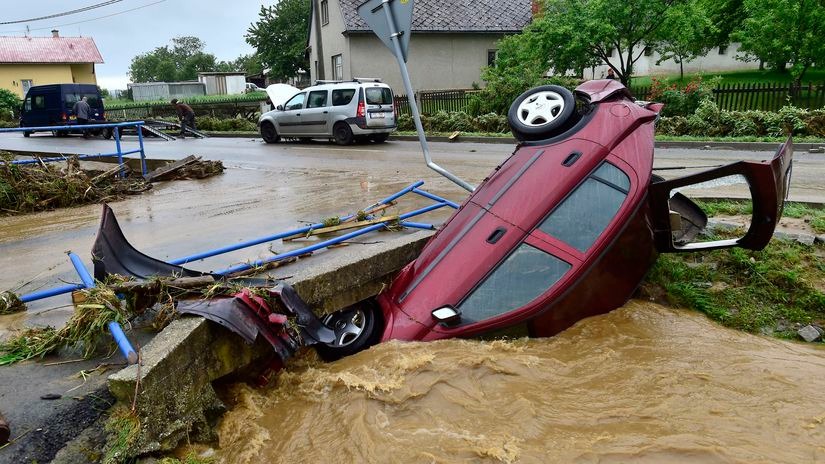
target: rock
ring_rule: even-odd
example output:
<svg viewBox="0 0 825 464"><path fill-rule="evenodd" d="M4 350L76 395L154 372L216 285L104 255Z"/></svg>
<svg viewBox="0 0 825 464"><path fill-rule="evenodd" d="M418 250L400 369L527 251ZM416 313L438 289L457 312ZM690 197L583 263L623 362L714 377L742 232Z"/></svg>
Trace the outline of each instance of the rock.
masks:
<svg viewBox="0 0 825 464"><path fill-rule="evenodd" d="M823 235L818 235L815 240L816 242L821 244L825 243L825 234Z"/></svg>
<svg viewBox="0 0 825 464"><path fill-rule="evenodd" d="M822 335L816 328L811 325L808 325L798 330L798 335L803 338L807 342L814 342L820 339Z"/></svg>
<svg viewBox="0 0 825 464"><path fill-rule="evenodd" d="M812 246L816 240L816 238L814 235L803 233L793 233L778 231L774 232L774 237L782 240L795 241L801 244L808 246Z"/></svg>

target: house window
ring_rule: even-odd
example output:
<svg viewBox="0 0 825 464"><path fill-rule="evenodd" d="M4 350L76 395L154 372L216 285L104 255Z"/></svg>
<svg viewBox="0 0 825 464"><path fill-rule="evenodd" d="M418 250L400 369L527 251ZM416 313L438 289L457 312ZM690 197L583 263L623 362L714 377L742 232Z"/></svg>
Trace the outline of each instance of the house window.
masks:
<svg viewBox="0 0 825 464"><path fill-rule="evenodd" d="M29 79L22 79L21 82L23 92L24 96L33 85L33 80Z"/></svg>
<svg viewBox="0 0 825 464"><path fill-rule="evenodd" d="M495 67L498 51L499 50L488 50L487 53L487 66L491 67Z"/></svg>
<svg viewBox="0 0 825 464"><path fill-rule="evenodd" d="M648 57L652 56L654 51L652 48L653 47L646 46L644 49L644 56Z"/></svg>
<svg viewBox="0 0 825 464"><path fill-rule="evenodd" d="M726 46L720 46L719 49L719 55L726 55L728 47Z"/></svg>
<svg viewBox="0 0 825 464"><path fill-rule="evenodd" d="M541 231L555 237L582 252L587 251L610 223L621 207L630 189L630 180L626 174L610 163L604 163L601 167L574 190L550 215L539 227ZM588 214L581 214L586 210Z"/></svg>
<svg viewBox="0 0 825 464"><path fill-rule="evenodd" d="M320 5L321 15L322 25L326 25L330 22L329 21L328 0L321 0Z"/></svg>
<svg viewBox="0 0 825 464"><path fill-rule="evenodd" d="M343 80L343 62L342 55L340 54L332 57L333 80Z"/></svg>
<svg viewBox="0 0 825 464"><path fill-rule="evenodd" d="M613 48L611 48L609 52L608 57L614 57L615 53L615 49Z"/></svg>

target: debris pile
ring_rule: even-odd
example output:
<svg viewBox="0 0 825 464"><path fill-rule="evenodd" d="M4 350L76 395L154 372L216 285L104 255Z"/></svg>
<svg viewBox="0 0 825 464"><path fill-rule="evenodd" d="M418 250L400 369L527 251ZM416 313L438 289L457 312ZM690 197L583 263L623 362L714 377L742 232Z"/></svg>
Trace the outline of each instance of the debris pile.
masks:
<svg viewBox="0 0 825 464"><path fill-rule="evenodd" d="M120 173L129 171L127 167L118 165L107 171L90 171L81 169L77 157L70 157L65 165L43 163L26 165L13 165L9 163L13 158L11 154L0 151L0 210L0 215L21 214L72 206L116 200L125 195L137 194L152 188L142 177L120 177Z"/></svg>
<svg viewBox="0 0 825 464"><path fill-rule="evenodd" d="M0 292L0 315L10 314L23 311L27 308L17 295L9 291Z"/></svg>
<svg viewBox="0 0 825 464"><path fill-rule="evenodd" d="M221 161L203 161L201 157L192 155L174 162L169 163L143 176L147 181L151 182L171 180L201 179L213 176L222 173L225 169Z"/></svg>

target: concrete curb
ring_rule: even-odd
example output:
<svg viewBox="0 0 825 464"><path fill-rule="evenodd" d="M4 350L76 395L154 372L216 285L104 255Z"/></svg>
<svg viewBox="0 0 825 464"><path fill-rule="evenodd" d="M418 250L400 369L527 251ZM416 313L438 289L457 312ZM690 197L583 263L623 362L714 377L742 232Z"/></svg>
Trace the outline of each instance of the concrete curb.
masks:
<svg viewBox="0 0 825 464"><path fill-rule="evenodd" d="M708 141L657 141L654 147L665 149L691 149L757 151L776 151L781 142L730 142ZM428 136L427 140L434 143L467 143L490 144L505 144L516 145L516 140L512 137L507 136L499 137L467 136L460 136L453 140L446 136ZM259 134L255 132L206 132L210 137L221 138L259 138ZM825 142L817 143L794 143L794 148L797 153L814 151L819 152L825 146ZM414 135L394 135L390 137L390 141L418 141L418 137Z"/></svg>
<svg viewBox="0 0 825 464"><path fill-rule="evenodd" d="M239 336L199 317L184 317L174 321L141 350L142 364L129 366L109 377L109 389L121 405L131 405L139 378L139 392L135 407L141 426L141 434L128 452L132 456L174 449L183 439L212 440L211 421L225 409L212 386L213 381L248 367L261 368L273 352L262 340L252 346L245 344ZM415 259L431 236L431 232L416 233L388 238L385 242L373 245L350 245L353 251L332 255L308 269L303 270L287 280L319 315L339 309L374 295L405 265Z"/></svg>

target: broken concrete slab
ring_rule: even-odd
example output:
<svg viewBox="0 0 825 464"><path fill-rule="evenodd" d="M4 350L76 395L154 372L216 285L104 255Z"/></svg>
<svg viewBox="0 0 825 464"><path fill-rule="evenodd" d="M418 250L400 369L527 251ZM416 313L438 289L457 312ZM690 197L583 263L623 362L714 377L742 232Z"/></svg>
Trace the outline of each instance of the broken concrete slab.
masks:
<svg viewBox="0 0 825 464"><path fill-rule="evenodd" d="M802 233L793 233L789 232L775 231L773 236L778 239L786 240L790 241L794 241L807 246L810 246L814 244L816 240L816 236L810 234Z"/></svg>
<svg viewBox="0 0 825 464"><path fill-rule="evenodd" d="M212 386L213 381L265 359L271 355L271 349L263 342L249 346L237 335L199 317L185 317L173 322L141 350L141 366L132 365L109 377L109 388L120 404L131 405L137 390L136 411L141 427L139 436L128 452L135 455L174 449L183 438L209 440L212 432L210 424L224 409ZM389 237L386 242L372 245L355 245L346 253L331 253L313 267L302 270L287 280L318 315L331 312L375 295L404 266L415 258L431 236L432 232L418 232L409 235Z"/></svg>
<svg viewBox="0 0 825 464"><path fill-rule="evenodd" d="M814 342L820 339L822 335L818 329L811 325L808 325L798 330L798 335L803 338L807 342Z"/></svg>

